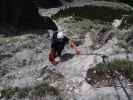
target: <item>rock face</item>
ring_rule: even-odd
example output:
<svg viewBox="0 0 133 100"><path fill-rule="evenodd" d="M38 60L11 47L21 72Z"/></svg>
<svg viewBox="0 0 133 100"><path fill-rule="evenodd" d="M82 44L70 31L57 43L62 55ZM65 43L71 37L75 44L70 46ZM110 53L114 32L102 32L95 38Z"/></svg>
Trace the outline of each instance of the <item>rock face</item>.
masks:
<svg viewBox="0 0 133 100"><path fill-rule="evenodd" d="M67 58L64 62L59 64L55 66L50 64L47 60L50 45L50 41L47 37L47 33L41 35L33 34L24 35L15 37L5 42L5 44L1 44L0 48L1 56L3 56L0 60L1 69L2 75L1 73L0 83L1 99L6 100L18 99L29 100L38 100L42 99L51 100L60 100L58 99L65 100L102 100L106 99L111 100L116 100L119 98L122 100L128 100L123 91L120 87L116 88L112 87L106 87L96 88L87 83L86 79L87 69L94 67L96 63L102 62L102 58L98 55L94 55L97 53L108 54L111 58L110 53L112 53L116 50L122 50L116 45L117 41L116 38L109 38L108 42L103 42L102 46L97 49L92 49L90 45L99 45L95 44L91 37L95 34L89 31L85 34L80 34L84 36L84 42L78 47L81 51L81 55L73 55L74 51L71 49L65 48L64 52L62 57ZM96 33L100 29L101 25L95 24L89 21L89 24L93 25L94 27L99 26L94 32ZM132 90L128 89L128 93L132 98ZM60 21L60 27L63 27L65 23ZM119 55L115 55L115 58L119 57ZM118 28L114 33L117 33ZM79 34L74 34L78 37ZM102 34L101 37L105 35L107 34ZM68 22L68 19L72 22L71 20L66 18ZM19 95L23 93L25 95ZM88 55L84 54L88 53ZM126 55L123 56L126 57ZM95 37L98 38L100 37Z"/></svg>
<svg viewBox="0 0 133 100"><path fill-rule="evenodd" d="M130 55L128 60L133 60L133 56L132 52L125 53L127 49L132 50L132 32L133 28L129 27L121 29L117 28L113 28L111 22L101 22L104 20L94 20L83 18L79 19L71 16L64 18L60 18L55 21L58 27L60 31L66 32L66 34L74 39L80 43L78 47L81 51L81 55L75 55L75 51L66 46L63 52L62 56L63 62L56 65L52 65L52 64L48 62L48 55L50 47L50 40L48 36L49 33L45 32L39 35L37 32L31 32L31 33L19 36L5 37L0 36L0 99L3 100L63 100L119 100L117 99L124 100L128 100L128 98L120 87L115 87L111 86L98 88L94 87L86 81L86 78L88 69L94 67L98 63L103 62L102 58L100 54L104 54L109 56L109 61L116 58L127 59L127 55ZM115 6L109 5L114 3L97 2L93 2L88 4L97 5L98 7L107 4L113 9L119 5L118 2ZM133 98L133 90L132 88L133 86L131 82L127 88L126 88L130 97ZM131 10L132 8L128 6L122 6L122 5L117 8ZM47 28L56 30L57 27L49 27L49 24L53 23L49 21L46 25L48 24ZM47 21L50 17L45 17ZM120 46L123 42L124 47ZM43 14L45 15L46 8Z"/></svg>

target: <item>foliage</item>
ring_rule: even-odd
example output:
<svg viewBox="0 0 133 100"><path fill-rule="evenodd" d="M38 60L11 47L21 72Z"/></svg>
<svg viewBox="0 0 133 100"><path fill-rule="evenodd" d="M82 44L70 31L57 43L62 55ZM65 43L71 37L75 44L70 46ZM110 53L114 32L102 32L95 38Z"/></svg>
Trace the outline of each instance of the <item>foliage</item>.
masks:
<svg viewBox="0 0 133 100"><path fill-rule="evenodd" d="M117 59L115 59L112 61L107 65L103 63L100 63L98 64L93 68L90 70L96 70L97 73L110 73L110 68L112 71L116 71L128 78L129 80L133 81L133 61L123 60Z"/></svg>
<svg viewBox="0 0 133 100"><path fill-rule="evenodd" d="M112 64L110 66L114 69L112 70L116 70L121 73L125 73L123 74L132 81L133 81L133 61L123 60L114 60L110 63Z"/></svg>
<svg viewBox="0 0 133 100"><path fill-rule="evenodd" d="M58 90L57 90L53 87L52 87L45 83L46 84L41 83L43 84L40 84L34 87L32 91L32 95L35 96L40 96L40 97L44 96L48 94L53 95L58 95L59 94Z"/></svg>
<svg viewBox="0 0 133 100"><path fill-rule="evenodd" d="M131 12L126 11L128 12L118 9L120 10L114 10L110 8L104 7L90 6L86 6L86 5L82 7L71 7L66 9L62 9L57 13L51 16L53 17L50 18L55 19L57 19L61 17L65 17L70 16L82 18L88 18L93 20L96 19L100 19L104 21L111 21L115 18L120 18L122 14L126 14ZM103 13L98 13L101 12ZM112 13L109 13L110 12Z"/></svg>
<svg viewBox="0 0 133 100"><path fill-rule="evenodd" d="M20 89L19 90L17 93L18 98L24 98L28 96L29 92L31 89L32 88L27 88L29 87Z"/></svg>
<svg viewBox="0 0 133 100"><path fill-rule="evenodd" d="M4 96L6 99L10 99L11 98L15 95L17 95L18 98L26 98L24 97L28 96L28 92L30 91L30 88L22 88L22 89L17 87L13 88L9 87L9 88L4 89L1 91L1 95L2 99Z"/></svg>
<svg viewBox="0 0 133 100"><path fill-rule="evenodd" d="M59 95L59 91L55 88L51 86L50 86L46 83L41 83L43 84L39 84L33 87L24 87L26 88L13 87L15 88L9 87L0 91L1 97L0 98L3 98L10 99L14 96L15 96L20 99L28 97L35 97L33 96L40 97L44 97L48 94L49 95L58 96Z"/></svg>
<svg viewBox="0 0 133 100"><path fill-rule="evenodd" d="M7 99L11 98L15 93L17 91L11 88L7 88L9 89L5 89L1 91L1 98L5 97Z"/></svg>
<svg viewBox="0 0 133 100"><path fill-rule="evenodd" d="M10 43L14 43L18 40L14 37L0 37L0 44Z"/></svg>

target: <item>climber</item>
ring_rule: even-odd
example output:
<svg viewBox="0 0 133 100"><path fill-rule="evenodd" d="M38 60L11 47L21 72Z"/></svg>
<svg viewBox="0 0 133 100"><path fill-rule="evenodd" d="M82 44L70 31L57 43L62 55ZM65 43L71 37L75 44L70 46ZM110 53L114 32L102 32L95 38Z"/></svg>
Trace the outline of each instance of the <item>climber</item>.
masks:
<svg viewBox="0 0 133 100"><path fill-rule="evenodd" d="M60 59L62 51L64 48L66 44L67 44L76 51L76 54L80 54L80 51L76 46L73 41L66 36L65 36L63 32L58 32L56 31L53 35L51 39L51 49L48 56L49 60L52 64L57 64L62 61L60 60L62 59ZM55 60L56 57L58 57L58 61Z"/></svg>

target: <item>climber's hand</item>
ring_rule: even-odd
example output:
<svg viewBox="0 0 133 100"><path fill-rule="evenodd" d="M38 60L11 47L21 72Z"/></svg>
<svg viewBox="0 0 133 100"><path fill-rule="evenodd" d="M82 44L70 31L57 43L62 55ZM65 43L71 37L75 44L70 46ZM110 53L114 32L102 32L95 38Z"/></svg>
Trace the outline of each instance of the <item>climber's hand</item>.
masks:
<svg viewBox="0 0 133 100"><path fill-rule="evenodd" d="M78 49L76 49L76 55L79 55L80 54L80 50Z"/></svg>

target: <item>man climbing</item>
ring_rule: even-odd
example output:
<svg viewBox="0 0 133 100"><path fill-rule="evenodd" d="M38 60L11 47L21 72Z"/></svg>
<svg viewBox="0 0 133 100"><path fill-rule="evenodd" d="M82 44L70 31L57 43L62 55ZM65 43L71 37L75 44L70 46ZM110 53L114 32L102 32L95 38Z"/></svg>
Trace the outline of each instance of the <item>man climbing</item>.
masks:
<svg viewBox="0 0 133 100"><path fill-rule="evenodd" d="M80 52L78 48L76 46L73 41L63 34L63 32L58 32L60 33L56 32L55 32L52 37L51 40L52 44L51 42L51 48L50 52L48 56L49 56L49 60L52 64L56 64L61 61L60 59L62 51L64 48L66 44L70 44L68 45L76 51L76 54L80 54ZM60 61L55 61L56 56L57 57L60 58L58 60Z"/></svg>

